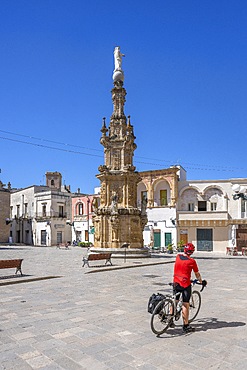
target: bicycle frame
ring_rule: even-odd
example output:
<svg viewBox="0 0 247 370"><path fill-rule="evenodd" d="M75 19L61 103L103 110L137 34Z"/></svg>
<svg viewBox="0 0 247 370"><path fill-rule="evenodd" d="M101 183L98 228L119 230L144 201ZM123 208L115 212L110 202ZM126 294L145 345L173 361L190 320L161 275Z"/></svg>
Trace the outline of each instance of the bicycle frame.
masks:
<svg viewBox="0 0 247 370"><path fill-rule="evenodd" d="M182 298L182 294L181 292L175 293L174 288L174 283L169 283L170 287L171 285L173 289L173 294L169 294L165 296L173 301L174 312L172 313L171 311L172 318L176 320L174 321L178 321L179 320L181 316L183 303ZM195 308L194 296L193 292L196 292L199 296L199 300L201 305L201 296L199 292L192 289L194 288L195 284L201 285L196 278L195 280L191 280L192 292L189 304L190 304L190 308ZM190 322L196 317L194 317L188 321L190 321ZM202 287L201 291L202 291L204 287Z"/></svg>
<svg viewBox="0 0 247 370"><path fill-rule="evenodd" d="M158 336L162 334L170 327L171 323L174 323L174 319L176 322L181 317L182 309L182 294L179 292L175 294L173 289L173 294L167 294L163 300L158 303L153 312L151 319L151 328L154 334ZM200 292L196 290L192 290L192 291L189 303L189 323L193 321L197 316L201 306L201 297ZM191 282L192 288L196 283L202 285L195 280ZM174 287L173 283L169 283L170 286ZM204 285L201 290L202 292ZM179 308L181 304L181 309Z"/></svg>

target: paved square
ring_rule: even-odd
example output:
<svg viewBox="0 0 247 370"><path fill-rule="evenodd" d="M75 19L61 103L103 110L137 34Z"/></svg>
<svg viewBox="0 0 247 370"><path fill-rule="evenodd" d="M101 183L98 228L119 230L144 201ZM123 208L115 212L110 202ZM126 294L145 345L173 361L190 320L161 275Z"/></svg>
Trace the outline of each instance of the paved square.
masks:
<svg viewBox="0 0 247 370"><path fill-rule="evenodd" d="M147 302L150 295L158 291L164 293L170 291L169 287L163 284L171 281L174 257L165 255L146 260L113 260L113 269L104 267L81 268L81 260L85 251L77 247L66 250L44 247L0 247L1 259L23 258L23 277L14 277L14 270L0 270L1 313L0 324L0 369L127 369L179 369L184 368L199 369L245 369L247 361L247 299L246 295L247 277L247 257L232 257L210 254L195 254L203 277L208 280L208 287L202 293L202 308L194 325L197 331L189 335L183 335L180 320L175 329L170 329L158 339L150 330L150 316L147 311ZM133 268L114 269L123 266Z"/></svg>

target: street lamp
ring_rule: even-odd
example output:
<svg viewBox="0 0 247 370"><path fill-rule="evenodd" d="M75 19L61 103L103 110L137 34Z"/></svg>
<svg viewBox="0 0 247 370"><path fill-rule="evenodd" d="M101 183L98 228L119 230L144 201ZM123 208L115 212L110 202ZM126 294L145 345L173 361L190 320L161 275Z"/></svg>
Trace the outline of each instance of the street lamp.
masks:
<svg viewBox="0 0 247 370"><path fill-rule="evenodd" d="M121 247L122 249L123 247L125 251L124 258L124 262L126 262L126 258L127 248L131 245L128 243L124 243Z"/></svg>
<svg viewBox="0 0 247 370"><path fill-rule="evenodd" d="M232 190L233 190L235 194L233 194L233 199L236 200L240 198L244 200L247 200L247 190L245 186L241 186L238 184L236 184L232 186Z"/></svg>

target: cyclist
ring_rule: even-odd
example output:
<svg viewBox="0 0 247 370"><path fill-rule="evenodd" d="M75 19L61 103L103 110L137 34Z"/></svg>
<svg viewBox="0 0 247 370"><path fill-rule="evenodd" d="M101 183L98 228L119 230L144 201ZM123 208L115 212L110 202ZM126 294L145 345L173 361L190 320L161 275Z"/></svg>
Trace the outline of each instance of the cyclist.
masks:
<svg viewBox="0 0 247 370"><path fill-rule="evenodd" d="M191 273L193 269L197 280L202 284L206 284L206 281L202 281L202 279L196 262L191 256L195 250L195 246L191 243L187 243L184 247L184 252L177 255L174 267L174 277L173 281L174 289L175 293L182 293L183 307L182 306L183 326L183 332L187 333L195 331L195 329L189 325L189 302L191 294ZM173 327L175 323L171 322L170 326Z"/></svg>

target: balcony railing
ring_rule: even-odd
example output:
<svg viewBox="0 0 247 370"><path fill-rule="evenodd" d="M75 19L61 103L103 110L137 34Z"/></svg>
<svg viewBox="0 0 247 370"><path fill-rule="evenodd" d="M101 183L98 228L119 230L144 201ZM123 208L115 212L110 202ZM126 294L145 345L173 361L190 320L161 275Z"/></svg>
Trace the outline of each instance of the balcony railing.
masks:
<svg viewBox="0 0 247 370"><path fill-rule="evenodd" d="M84 222L88 220L88 215L74 215L74 221L84 221Z"/></svg>
<svg viewBox="0 0 247 370"><path fill-rule="evenodd" d="M57 212L51 211L53 212L44 212L36 213L35 216L36 219L40 219L55 218L67 218L67 212L59 213L61 212Z"/></svg>

